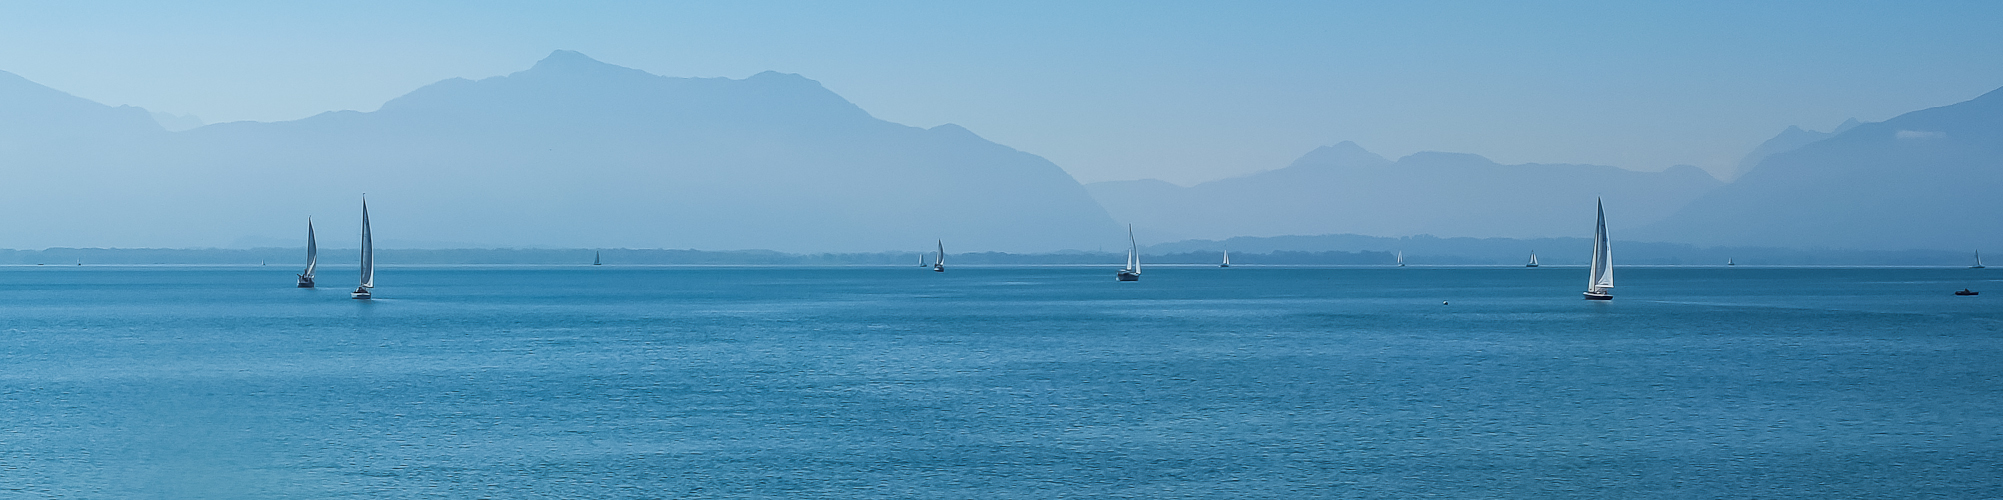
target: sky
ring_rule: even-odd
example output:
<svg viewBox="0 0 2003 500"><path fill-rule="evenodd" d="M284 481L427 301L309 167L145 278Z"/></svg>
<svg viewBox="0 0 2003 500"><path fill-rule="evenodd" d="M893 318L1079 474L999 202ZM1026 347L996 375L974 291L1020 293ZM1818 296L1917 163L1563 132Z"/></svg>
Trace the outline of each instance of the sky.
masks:
<svg viewBox="0 0 2003 500"><path fill-rule="evenodd" d="M1349 140L1391 158L1421 151L1475 152L1504 163L1592 163L1649 171L1689 163L1721 175L1754 146L1791 125L1827 131L1848 117L1874 122L1914 110L1959 102L2003 86L2003 2L700 2L360 1L335 2L190 2L84 1L0 3L0 69L102 103L197 116L208 122L292 120L331 110L372 110L393 98L440 79L498 76L522 70L558 48L661 75L742 78L766 70L804 74L884 120L924 127L954 122L996 142L1047 157L1084 182L1155 178L1186 185L1278 168L1318 146Z"/></svg>

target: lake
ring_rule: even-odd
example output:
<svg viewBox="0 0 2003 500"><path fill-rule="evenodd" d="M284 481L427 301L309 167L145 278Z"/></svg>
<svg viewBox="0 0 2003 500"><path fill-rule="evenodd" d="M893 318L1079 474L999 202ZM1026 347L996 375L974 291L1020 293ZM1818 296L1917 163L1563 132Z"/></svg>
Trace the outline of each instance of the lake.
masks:
<svg viewBox="0 0 2003 500"><path fill-rule="evenodd" d="M1141 282L1115 283L1112 267L955 267L942 274L914 267L605 267L381 267L375 301L349 300L353 270L321 269L319 290L292 289L294 269L277 267L1 266L0 278L0 498L2003 498L2003 273L1951 268L1621 268L1614 302L1583 301L1584 268L1395 268L1149 267Z"/></svg>

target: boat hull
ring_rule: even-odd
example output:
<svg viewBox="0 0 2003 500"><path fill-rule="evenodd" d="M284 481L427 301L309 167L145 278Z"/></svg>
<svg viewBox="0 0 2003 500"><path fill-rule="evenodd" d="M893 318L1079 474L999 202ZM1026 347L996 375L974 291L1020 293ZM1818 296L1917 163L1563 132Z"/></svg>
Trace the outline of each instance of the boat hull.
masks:
<svg viewBox="0 0 2003 500"><path fill-rule="evenodd" d="M1583 293L1585 300L1611 300L1614 298L1611 294L1604 292L1587 291Z"/></svg>
<svg viewBox="0 0 2003 500"><path fill-rule="evenodd" d="M1969 291L1971 290L1956 291L1954 295L1961 296L1974 296L1979 295L1979 292Z"/></svg>
<svg viewBox="0 0 2003 500"><path fill-rule="evenodd" d="M932 270L935 272L944 272L945 268L941 265L935 265Z"/></svg>
<svg viewBox="0 0 2003 500"><path fill-rule="evenodd" d="M351 298L359 300L367 300L372 299L372 292L366 288L357 288L355 291L351 292Z"/></svg>
<svg viewBox="0 0 2003 500"><path fill-rule="evenodd" d="M297 288L315 288L315 283L312 277L302 277L298 277Z"/></svg>
<svg viewBox="0 0 2003 500"><path fill-rule="evenodd" d="M1117 281L1138 281L1140 277L1139 274L1131 272L1121 272L1116 274Z"/></svg>

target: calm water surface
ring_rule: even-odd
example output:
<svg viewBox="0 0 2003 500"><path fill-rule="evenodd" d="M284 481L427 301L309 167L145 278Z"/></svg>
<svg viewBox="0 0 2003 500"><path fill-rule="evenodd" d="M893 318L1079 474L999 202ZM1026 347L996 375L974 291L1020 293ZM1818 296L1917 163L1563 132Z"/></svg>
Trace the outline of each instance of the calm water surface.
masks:
<svg viewBox="0 0 2003 500"><path fill-rule="evenodd" d="M1151 268L1141 283L1115 283L1111 268L719 268L382 268L375 302L348 300L348 272L324 272L322 290L291 289L291 268L0 267L0 498L2003 498L2003 274L1963 269L1622 268L1615 302L1583 302L1584 268ZM1990 292L1977 298L1950 295L1963 286Z"/></svg>

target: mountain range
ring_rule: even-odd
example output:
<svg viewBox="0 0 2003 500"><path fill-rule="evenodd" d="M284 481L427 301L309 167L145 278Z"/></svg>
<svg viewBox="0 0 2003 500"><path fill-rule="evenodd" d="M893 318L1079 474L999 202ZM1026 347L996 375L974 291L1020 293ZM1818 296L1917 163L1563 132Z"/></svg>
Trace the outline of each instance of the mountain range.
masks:
<svg viewBox="0 0 2003 500"><path fill-rule="evenodd" d="M1965 102L1907 113L1882 122L1859 124L1825 138L1765 157L1739 179L1695 200L1670 217L1630 233L1633 238L1712 245L1845 248L1866 250L2003 248L2003 208L1996 193L2003 192L2003 88Z"/></svg>
<svg viewBox="0 0 2003 500"><path fill-rule="evenodd" d="M1530 238L1578 235L1582 228L1590 232L1595 197L1604 197L1618 216L1609 222L1615 228L1635 227L1662 219L1699 196L1719 187L1722 183L1696 167L1679 166L1660 172L1637 172L1609 166L1560 164L1503 165L1473 154L1422 152L1391 161L1347 141L1313 150L1284 168L1184 187L1154 180L1103 182L1086 185L1096 199L1116 217L1158 235L1155 242L1192 238L1217 239L1239 236L1350 234L1390 237L1423 234L1480 237Z"/></svg>
<svg viewBox="0 0 2003 500"><path fill-rule="evenodd" d="M767 71L744 79L662 77L597 61L575 52L557 51L523 72L478 80L452 79L425 86L369 112L337 111L293 121L220 123L169 133L141 108L103 106L6 75L0 78L0 150L14 178L0 189L0 235L8 246L223 246L246 237L299 241L308 215L315 216L323 237L355 230L363 194L367 193L377 237L384 243L474 247L539 246L870 251L929 248L940 238L951 248L1040 251L1124 244L1123 232L1071 176L1045 159L991 142L959 126L911 127L879 120L809 78Z"/></svg>
<svg viewBox="0 0 2003 500"><path fill-rule="evenodd" d="M1672 242L1721 247L1842 248L1866 250L2003 248L2003 218L1991 194L2003 189L2003 91L1874 123L1847 122L1830 133L1790 128L1749 153L1726 182L1688 165L1647 173L1600 165L1498 163L1474 154L1423 152L1390 160L1347 141L1315 149L1282 168L1185 187L1152 179L1080 184L1056 164L950 124L923 129L884 121L801 75L767 72L741 79L666 77L600 62L573 51L556 51L523 72L475 80L449 79L417 89L372 111L335 111L293 121L202 124L199 118L100 104L0 71L0 210L0 248L289 246L298 244L306 217L314 216L324 245L356 231L359 205L366 192L380 244L405 248L680 248L834 252L924 251L943 239L949 251L1043 252L1123 248L1123 225L1132 224L1143 243L1298 235L1435 236L1446 238L1582 238L1590 232L1594 199L1604 199L1615 240Z"/></svg>

